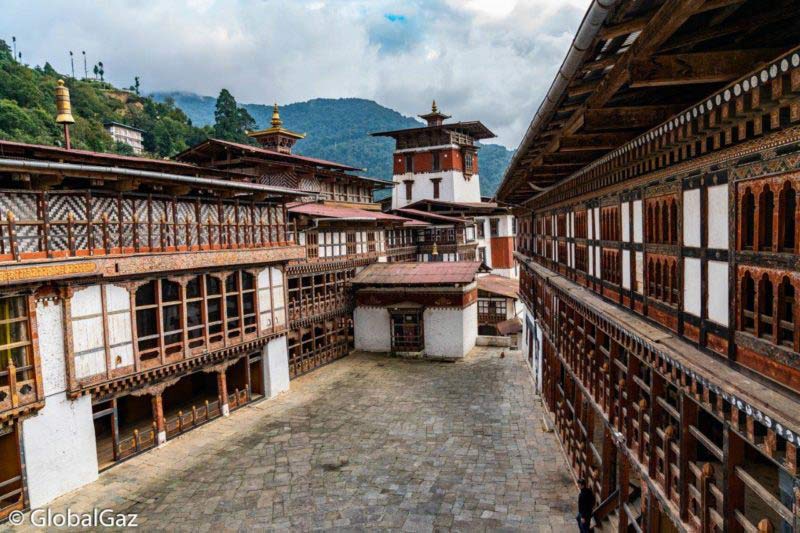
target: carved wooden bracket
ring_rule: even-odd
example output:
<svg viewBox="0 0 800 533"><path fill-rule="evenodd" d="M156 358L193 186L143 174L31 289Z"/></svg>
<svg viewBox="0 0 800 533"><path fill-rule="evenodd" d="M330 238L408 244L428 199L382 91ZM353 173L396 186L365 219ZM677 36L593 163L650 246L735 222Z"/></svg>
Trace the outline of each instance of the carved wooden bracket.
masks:
<svg viewBox="0 0 800 533"><path fill-rule="evenodd" d="M178 377L170 380L160 382L144 388L133 391L131 393L132 396L137 396L151 395L155 396L160 395L164 392L165 389L177 383L180 379L182 378Z"/></svg>

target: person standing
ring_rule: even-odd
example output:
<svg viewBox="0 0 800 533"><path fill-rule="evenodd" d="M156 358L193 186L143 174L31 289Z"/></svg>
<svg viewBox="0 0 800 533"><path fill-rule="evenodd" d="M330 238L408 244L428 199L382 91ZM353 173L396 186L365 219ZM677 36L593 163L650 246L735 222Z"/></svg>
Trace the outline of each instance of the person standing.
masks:
<svg viewBox="0 0 800 533"><path fill-rule="evenodd" d="M593 529L591 526L591 521L593 512L596 502L595 497L592 491L588 486L586 479L581 479L579 483L580 489L578 501L578 514L576 518L578 522L580 533L590 533Z"/></svg>

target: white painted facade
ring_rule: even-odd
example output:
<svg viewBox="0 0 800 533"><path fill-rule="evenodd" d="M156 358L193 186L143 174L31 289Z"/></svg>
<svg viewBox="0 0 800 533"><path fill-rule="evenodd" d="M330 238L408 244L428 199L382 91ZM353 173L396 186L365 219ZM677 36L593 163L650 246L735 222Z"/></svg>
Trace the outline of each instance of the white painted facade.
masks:
<svg viewBox="0 0 800 533"><path fill-rule="evenodd" d="M479 174L473 174L467 181L461 171L453 170L446 171L393 174L393 181L395 185L392 196L392 208L395 209L404 207L419 200L434 199L434 180L440 179L438 200L453 202L481 202ZM406 181L413 182L411 201L406 198ZM395 153L394 157L402 157L402 151Z"/></svg>
<svg viewBox="0 0 800 533"><path fill-rule="evenodd" d="M714 249L728 249L728 236L729 232L728 227L729 220L728 205L728 184L724 184L707 188L708 236L708 247Z"/></svg>
<svg viewBox="0 0 800 533"><path fill-rule="evenodd" d="M29 502L32 508L41 507L57 497L97 479L98 469L91 401L91 396L82 396L74 400L68 398L66 392L66 364L64 347L63 308L59 300L47 299L37 302L37 322L45 404L44 408L35 415L22 421L22 437Z"/></svg>
<svg viewBox="0 0 800 533"><path fill-rule="evenodd" d="M477 303L475 302L463 309L430 307L423 311L424 356L434 358L462 358L475 346L478 333L478 320ZM357 306L354 311L354 342L356 350L380 353L387 353L391 351L391 315L385 307Z"/></svg>
<svg viewBox="0 0 800 533"><path fill-rule="evenodd" d="M473 303L463 309L451 308L428 308L423 312L425 345L425 356L432 357L462 358L475 346L478 331L477 303Z"/></svg>
<svg viewBox="0 0 800 533"><path fill-rule="evenodd" d="M354 345L355 349L369 352L387 352L391 351L391 321L389 312L386 308L378 307L373 307L357 306L354 311Z"/></svg>
<svg viewBox="0 0 800 533"><path fill-rule="evenodd" d="M265 378L265 393L267 397L272 398L290 389L290 381L288 352L286 336L280 336L269 341L263 348L262 357L264 362L263 367L266 374Z"/></svg>

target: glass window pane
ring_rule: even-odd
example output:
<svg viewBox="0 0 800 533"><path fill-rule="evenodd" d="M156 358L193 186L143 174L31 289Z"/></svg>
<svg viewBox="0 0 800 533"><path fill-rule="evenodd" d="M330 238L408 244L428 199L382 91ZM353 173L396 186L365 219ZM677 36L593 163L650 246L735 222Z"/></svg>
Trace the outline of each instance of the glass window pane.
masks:
<svg viewBox="0 0 800 533"><path fill-rule="evenodd" d="M221 312L220 298L216 298L208 300L207 305L207 318L209 322L216 322L220 321L222 317Z"/></svg>
<svg viewBox="0 0 800 533"><path fill-rule="evenodd" d="M146 284L138 288L136 292L136 306L153 305L156 301L156 281L151 281Z"/></svg>
<svg viewBox="0 0 800 533"><path fill-rule="evenodd" d="M189 327L200 325L202 324L202 306L201 302L191 302L187 304L187 323Z"/></svg>
<svg viewBox="0 0 800 533"><path fill-rule="evenodd" d="M9 298L0 299L0 322L7 320L26 316L26 303L24 297L15 297Z"/></svg>
<svg viewBox="0 0 800 533"><path fill-rule="evenodd" d="M227 293L233 292L237 292L238 282L238 273L233 273L226 278L225 285L225 289Z"/></svg>
<svg viewBox="0 0 800 533"><path fill-rule="evenodd" d="M200 297L201 293L200 289L201 277L191 279L187 284L186 289L186 298L196 298Z"/></svg>
<svg viewBox="0 0 800 533"><path fill-rule="evenodd" d="M220 283L218 279L212 276L206 276L206 289L208 295L220 294L221 292Z"/></svg>
<svg viewBox="0 0 800 533"><path fill-rule="evenodd" d="M180 284L166 280L161 281L162 302L172 302L180 300Z"/></svg>
<svg viewBox="0 0 800 533"><path fill-rule="evenodd" d="M144 310L137 310L136 315L137 337L143 337L153 335L158 332L157 328L156 311L153 309L148 309Z"/></svg>
<svg viewBox="0 0 800 533"><path fill-rule="evenodd" d="M180 305L171 305L169 306L164 306L162 312L162 320L164 332L168 332L182 329L180 313Z"/></svg>

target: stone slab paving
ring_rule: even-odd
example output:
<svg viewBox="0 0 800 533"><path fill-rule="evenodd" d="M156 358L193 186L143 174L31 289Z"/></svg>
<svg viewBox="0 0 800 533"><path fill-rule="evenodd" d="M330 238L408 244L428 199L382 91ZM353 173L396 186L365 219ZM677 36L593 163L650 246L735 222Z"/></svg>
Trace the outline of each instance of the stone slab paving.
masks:
<svg viewBox="0 0 800 533"><path fill-rule="evenodd" d="M314 529L352 530L573 531L576 489L554 434L542 432L540 402L536 399L525 363L518 351L500 359L498 348L476 348L464 361L453 363L402 360L383 356L356 353L293 381L291 391L276 399L248 406L103 473L98 481L52 503L51 509L85 512L98 507L139 514L139 529L181 531L309 530Z"/></svg>

